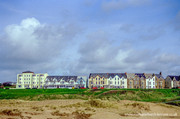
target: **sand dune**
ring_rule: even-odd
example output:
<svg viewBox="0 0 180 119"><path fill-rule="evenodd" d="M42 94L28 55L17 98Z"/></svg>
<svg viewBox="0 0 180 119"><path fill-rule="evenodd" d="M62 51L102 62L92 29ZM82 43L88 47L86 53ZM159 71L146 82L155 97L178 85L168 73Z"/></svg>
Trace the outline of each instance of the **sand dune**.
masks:
<svg viewBox="0 0 180 119"><path fill-rule="evenodd" d="M172 118L176 119L180 118L180 107L172 106L164 104L157 103L141 102L124 100L120 101L113 101L91 100L88 101L84 100L76 100L72 99L74 100L56 100L34 101L12 100L0 100L0 119L5 119L9 118L16 119L73 119L71 118L78 119L113 119L128 118L128 119L132 118L151 119Z"/></svg>

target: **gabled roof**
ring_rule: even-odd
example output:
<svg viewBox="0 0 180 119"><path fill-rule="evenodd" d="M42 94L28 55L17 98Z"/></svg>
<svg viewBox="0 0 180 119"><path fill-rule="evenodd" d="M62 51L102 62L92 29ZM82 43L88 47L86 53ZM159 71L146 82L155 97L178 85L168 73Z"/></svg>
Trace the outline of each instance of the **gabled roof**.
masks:
<svg viewBox="0 0 180 119"><path fill-rule="evenodd" d="M146 78L144 74L145 73L136 73L134 74L140 78L142 77L145 78Z"/></svg>
<svg viewBox="0 0 180 119"><path fill-rule="evenodd" d="M76 83L77 79L77 76L47 76L47 78L46 79L51 82L52 81L54 80L52 79L56 79L58 81L64 80L65 82L69 82L70 80L74 80Z"/></svg>
<svg viewBox="0 0 180 119"><path fill-rule="evenodd" d="M89 78L91 77L95 77L98 76L108 78L108 73L90 73Z"/></svg>
<svg viewBox="0 0 180 119"><path fill-rule="evenodd" d="M153 76L153 74L146 74L145 72L145 77L148 78L152 78Z"/></svg>
<svg viewBox="0 0 180 119"><path fill-rule="evenodd" d="M35 73L31 71L23 71L25 72L21 72L24 73Z"/></svg>
<svg viewBox="0 0 180 119"><path fill-rule="evenodd" d="M163 79L165 78L161 75L159 74L153 74L159 78L163 78Z"/></svg>
<svg viewBox="0 0 180 119"><path fill-rule="evenodd" d="M90 73L89 78L92 77L100 76L102 79L102 77L107 78L112 77L113 79L116 75L120 77L121 78L122 77L127 78L127 75L124 73Z"/></svg>
<svg viewBox="0 0 180 119"><path fill-rule="evenodd" d="M134 79L135 78L135 74L133 73L127 73L127 78L130 78L128 79L133 78Z"/></svg>
<svg viewBox="0 0 180 119"><path fill-rule="evenodd" d="M169 75L167 76L171 78L172 81L174 78L178 81L180 81L180 76L173 75Z"/></svg>

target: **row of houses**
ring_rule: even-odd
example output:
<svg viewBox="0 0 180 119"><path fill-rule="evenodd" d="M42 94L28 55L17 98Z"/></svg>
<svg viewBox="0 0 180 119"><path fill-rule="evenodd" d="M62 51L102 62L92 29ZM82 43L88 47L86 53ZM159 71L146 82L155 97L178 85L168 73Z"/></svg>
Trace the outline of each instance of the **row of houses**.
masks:
<svg viewBox="0 0 180 119"><path fill-rule="evenodd" d="M164 79L161 72L159 74L141 73L90 73L89 77L85 76L50 76L46 73L40 73L36 74L33 72L29 71L25 71L20 74L17 75L17 81L16 88L22 88L20 89L29 88L70 88L68 89L77 88L125 88L129 88L140 89L138 88L145 89L156 89L173 88L180 87L180 76L175 76L169 75Z"/></svg>

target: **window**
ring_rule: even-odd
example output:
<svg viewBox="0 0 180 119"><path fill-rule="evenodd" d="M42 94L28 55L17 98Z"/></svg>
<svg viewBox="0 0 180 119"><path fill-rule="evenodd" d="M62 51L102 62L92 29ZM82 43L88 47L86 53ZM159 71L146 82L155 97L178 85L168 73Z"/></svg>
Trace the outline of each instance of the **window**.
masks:
<svg viewBox="0 0 180 119"><path fill-rule="evenodd" d="M124 84L124 81L121 83Z"/></svg>
<svg viewBox="0 0 180 119"><path fill-rule="evenodd" d="M119 81L119 78L118 79Z"/></svg>
<svg viewBox="0 0 180 119"><path fill-rule="evenodd" d="M100 78L99 79L100 81Z"/></svg>
<svg viewBox="0 0 180 119"><path fill-rule="evenodd" d="M96 79L97 81L97 78Z"/></svg>
<svg viewBox="0 0 180 119"><path fill-rule="evenodd" d="M103 79L104 81L104 78Z"/></svg>
<svg viewBox="0 0 180 119"><path fill-rule="evenodd" d="M115 79L116 81L116 78Z"/></svg>
<svg viewBox="0 0 180 119"><path fill-rule="evenodd" d="M96 83L97 85L97 82Z"/></svg>

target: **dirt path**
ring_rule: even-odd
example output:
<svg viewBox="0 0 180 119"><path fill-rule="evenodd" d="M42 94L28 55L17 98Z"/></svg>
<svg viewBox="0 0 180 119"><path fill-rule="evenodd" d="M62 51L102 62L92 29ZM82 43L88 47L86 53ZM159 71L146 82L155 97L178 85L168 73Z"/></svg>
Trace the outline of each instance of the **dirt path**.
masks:
<svg viewBox="0 0 180 119"><path fill-rule="evenodd" d="M115 101L108 102L110 101L92 100L88 101L82 100L56 100L34 101L12 100L0 100L0 119L54 119L106 119L116 119L125 118L129 119L133 118L133 119L137 118L144 119L162 119L172 118L176 119L180 118L180 107L172 106L164 104L151 103L143 102L130 101L126 100L118 101L119 102Z"/></svg>

